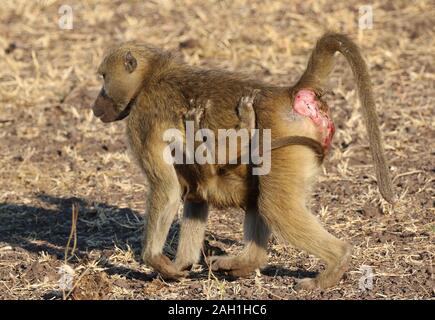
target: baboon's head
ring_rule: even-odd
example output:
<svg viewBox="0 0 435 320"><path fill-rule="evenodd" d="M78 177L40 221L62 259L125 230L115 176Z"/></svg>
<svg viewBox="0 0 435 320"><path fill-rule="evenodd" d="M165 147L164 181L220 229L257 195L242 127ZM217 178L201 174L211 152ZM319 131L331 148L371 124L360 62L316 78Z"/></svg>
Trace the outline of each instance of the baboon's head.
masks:
<svg viewBox="0 0 435 320"><path fill-rule="evenodd" d="M129 113L136 97L140 89L144 82L147 72L149 71L153 55L149 48L132 44L124 44L114 49L110 50L103 60L98 69L98 74L102 77L104 82L101 90L92 107L94 115L104 122L111 122L124 119Z"/></svg>

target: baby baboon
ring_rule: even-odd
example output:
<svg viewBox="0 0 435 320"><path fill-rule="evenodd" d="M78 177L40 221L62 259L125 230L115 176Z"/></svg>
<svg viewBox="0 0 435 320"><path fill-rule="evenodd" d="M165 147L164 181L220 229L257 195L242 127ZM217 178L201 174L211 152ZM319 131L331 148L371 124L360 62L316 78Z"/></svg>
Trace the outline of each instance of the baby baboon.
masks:
<svg viewBox="0 0 435 320"><path fill-rule="evenodd" d="M259 90L254 90L249 95L241 98L236 109L239 122L237 124L236 129L247 129L249 132L249 137L252 138L252 134L251 130L255 128L255 112L253 106L254 100ZM192 99L190 101L190 108L183 118L187 121L192 121L194 124L194 130L196 131L204 128L204 119L206 111L211 105L210 99L206 101L205 105ZM199 168L203 177L213 177L218 171L223 173L223 169L241 165L241 154L237 154L233 161L228 160L229 164L219 165L205 165ZM215 150L207 150L214 155ZM230 163L235 162L235 165Z"/></svg>
<svg viewBox="0 0 435 320"><path fill-rule="evenodd" d="M324 148L321 143L314 139L303 136L289 136L276 139L271 143L270 151L272 150L291 145L304 145L312 149L318 157L320 163L322 162L326 152L327 152L335 129L331 120L328 124L332 125L332 133L326 137L328 140ZM255 129L256 125L256 120L254 108L253 106L255 98L259 90L255 89L248 95L241 98L237 107L237 114L239 121L237 125L237 129L247 129L249 132L249 137L252 138L253 134L252 129ZM195 131L204 128L203 123L205 112L210 106L210 101L208 100L205 105L196 102L192 99L190 102L190 108L183 118L187 121L192 121L194 124ZM227 162L230 164L219 165L219 169L224 169L240 165L241 163L242 154L237 154L236 158L232 158ZM216 172L216 166L206 166L208 172L212 177ZM326 114L325 116L329 121L329 111L327 105L323 104L322 108ZM213 153L215 150L208 150ZM235 165L230 163L235 162Z"/></svg>
<svg viewBox="0 0 435 320"><path fill-rule="evenodd" d="M145 45L127 43L109 51L97 71L104 77L104 85L93 106L94 114L104 122L116 121L127 117L127 133L132 150L150 185L147 201L147 220L142 253L142 258L165 278L175 279L185 275L183 269L198 261L203 240L209 205L220 207L237 207L245 209L244 236L246 245L240 255L210 257L212 270L224 270L233 275L246 275L267 262L267 245L271 230L295 246L317 256L327 263L327 268L315 278L306 278L299 281L298 288L326 288L337 283L347 268L351 255L351 246L328 233L306 206L313 180L319 168L319 160L329 148L334 131L328 107L321 97L322 88L333 66L335 52L340 52L347 58L355 76L380 190L384 198L391 202L393 198L392 188L381 139L368 70L357 46L346 36L338 34L326 34L317 43L312 53L306 70L294 87L274 86L236 74L220 70L207 70L191 67L179 61L170 53ZM272 137L271 171L264 175L252 175L252 164L228 166L222 171L212 171L220 166L207 164L211 170L196 164L168 164L163 156L166 145L162 134L168 129L177 128L183 130L186 111L190 109L192 101L211 101L197 119L197 124L214 131L246 125L261 130L270 129ZM184 212L176 258L174 264L161 252L170 226L184 193ZM244 114L236 108L241 102L251 106L255 116L253 122L248 113L248 123L243 121ZM250 103L252 90L258 90Z"/></svg>

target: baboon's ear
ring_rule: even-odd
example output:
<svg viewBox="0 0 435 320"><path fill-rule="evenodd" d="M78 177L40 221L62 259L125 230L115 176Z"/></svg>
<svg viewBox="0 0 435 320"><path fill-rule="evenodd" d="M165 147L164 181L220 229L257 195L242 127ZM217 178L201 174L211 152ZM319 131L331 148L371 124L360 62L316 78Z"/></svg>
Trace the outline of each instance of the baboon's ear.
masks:
<svg viewBox="0 0 435 320"><path fill-rule="evenodd" d="M133 72L136 68L137 66L137 62L136 58L132 55L130 51L128 51L125 56L124 66L125 66L126 71L130 72L129 73Z"/></svg>

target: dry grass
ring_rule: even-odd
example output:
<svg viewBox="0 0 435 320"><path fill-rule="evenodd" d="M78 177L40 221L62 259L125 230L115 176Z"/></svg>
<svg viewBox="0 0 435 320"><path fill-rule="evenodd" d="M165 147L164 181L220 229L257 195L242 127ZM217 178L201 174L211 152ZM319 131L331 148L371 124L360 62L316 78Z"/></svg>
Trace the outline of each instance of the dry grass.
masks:
<svg viewBox="0 0 435 320"><path fill-rule="evenodd" d="M74 30L63 30L58 27L60 1L6 1L2 2L0 14L0 124L1 149L0 170L0 299L63 298L58 283L66 245L70 231L72 203L77 202L80 208L77 230L77 249L75 257L68 262L76 278L74 291L64 293L67 298L186 299L198 298L337 299L426 299L434 297L432 272L434 250L433 195L434 96L435 8L430 1L378 1L373 4L374 16L373 30L358 30L358 10L362 2L310 0L288 2L252 1L163 1L116 1L68 2L74 13ZM250 73L276 84L290 84L300 76L315 40L327 29L351 34L361 47L371 68L378 107L399 201L394 209L382 202L377 191L361 117L358 111L353 78L344 60L340 58L330 82L332 94L328 97L338 129L331 154L315 189L314 208L322 221L333 234L350 240L355 247L351 269L340 285L324 292L294 292L294 277L322 269L322 264L316 259L273 240L271 244L269 267L248 279L232 279L209 273L205 265L197 266L191 277L178 283L165 283L138 261L146 187L140 172L129 159L126 150L122 123L104 125L92 116L89 106L100 84L94 73L104 51L111 44L127 40L145 41L164 48L178 50L187 62L194 65L213 66ZM235 253L242 247L241 213L237 211L212 211L206 245L208 251ZM361 291L358 286L364 264L374 270L373 290ZM176 222L171 231L166 250L169 255L174 255L178 230Z"/></svg>

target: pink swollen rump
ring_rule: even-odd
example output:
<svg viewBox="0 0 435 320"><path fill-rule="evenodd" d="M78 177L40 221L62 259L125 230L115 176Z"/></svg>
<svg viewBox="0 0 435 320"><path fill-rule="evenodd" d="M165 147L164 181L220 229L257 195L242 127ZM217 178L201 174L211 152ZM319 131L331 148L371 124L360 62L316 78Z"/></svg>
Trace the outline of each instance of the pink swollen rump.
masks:
<svg viewBox="0 0 435 320"><path fill-rule="evenodd" d="M322 138L321 143L324 149L328 150L331 144L333 136L335 132L335 127L328 113L321 110L319 106L320 104L316 97L315 93L311 90L307 89L301 89L296 95L293 108L296 113L303 116L309 117L313 122L320 132Z"/></svg>

